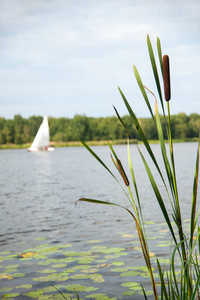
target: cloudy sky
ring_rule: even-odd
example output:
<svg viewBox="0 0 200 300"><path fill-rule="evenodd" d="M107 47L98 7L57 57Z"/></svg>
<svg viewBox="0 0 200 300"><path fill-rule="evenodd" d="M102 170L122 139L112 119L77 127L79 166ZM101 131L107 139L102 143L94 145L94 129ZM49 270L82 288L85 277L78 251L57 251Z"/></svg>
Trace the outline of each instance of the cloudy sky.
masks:
<svg viewBox="0 0 200 300"><path fill-rule="evenodd" d="M114 115L112 104L116 106L122 116L127 113L117 88L119 85L139 118L149 116L135 79L133 71L133 64L135 64L146 86L156 93L146 42L147 33L149 35L154 49L156 52L156 37L160 37L163 54L168 54L170 58L170 64L172 85L171 114L182 112L189 114L195 112L200 114L200 0L71 0L0 0L0 116L7 118L13 118L16 113L25 118L34 115L45 115L57 117L72 117L76 114L98 117ZM154 100L150 98L153 107Z"/></svg>

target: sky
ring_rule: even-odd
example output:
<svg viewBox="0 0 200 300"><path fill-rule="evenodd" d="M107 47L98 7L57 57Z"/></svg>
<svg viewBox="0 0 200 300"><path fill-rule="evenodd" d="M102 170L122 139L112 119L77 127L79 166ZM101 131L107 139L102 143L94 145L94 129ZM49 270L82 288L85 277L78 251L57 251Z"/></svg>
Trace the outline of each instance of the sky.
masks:
<svg viewBox="0 0 200 300"><path fill-rule="evenodd" d="M134 76L133 65L136 66L144 84L157 96L157 92L150 63L146 40L149 35L155 54L158 68L156 45L156 38L160 38L163 54L169 55L171 80L171 97L170 104L171 114L177 114L183 112L187 114L196 113L200 114L200 97L199 93L200 75L200 0L195 0L60 0L0 0L0 117L12 119L16 114L20 114L24 119L34 115L73 118L76 114L92 117L103 117L115 115L113 104L122 116L128 114L118 90L118 85L125 95L137 117L150 117ZM152 107L154 107L154 99L149 96Z"/></svg>

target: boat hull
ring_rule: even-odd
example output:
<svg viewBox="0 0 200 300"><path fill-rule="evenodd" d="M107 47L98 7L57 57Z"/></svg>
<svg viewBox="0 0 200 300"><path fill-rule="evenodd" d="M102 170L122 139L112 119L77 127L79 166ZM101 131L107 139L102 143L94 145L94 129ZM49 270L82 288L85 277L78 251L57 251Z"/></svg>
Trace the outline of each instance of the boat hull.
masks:
<svg viewBox="0 0 200 300"><path fill-rule="evenodd" d="M51 147L46 147L44 148L28 148L27 150L30 152L41 152L39 151L43 152L48 151L46 152L51 152L55 150L55 148Z"/></svg>

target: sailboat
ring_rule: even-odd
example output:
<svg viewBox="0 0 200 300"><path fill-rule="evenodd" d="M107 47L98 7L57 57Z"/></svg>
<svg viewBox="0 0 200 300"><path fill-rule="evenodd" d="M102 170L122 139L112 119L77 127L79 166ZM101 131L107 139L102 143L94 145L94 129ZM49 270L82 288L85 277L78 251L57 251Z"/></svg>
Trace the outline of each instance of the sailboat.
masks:
<svg viewBox="0 0 200 300"><path fill-rule="evenodd" d="M28 151L32 152L43 151L54 151L54 149L53 147L49 147L49 140L50 142L49 131L48 120L46 116L45 116L41 125L40 126L38 131L36 135L30 148L28 148Z"/></svg>

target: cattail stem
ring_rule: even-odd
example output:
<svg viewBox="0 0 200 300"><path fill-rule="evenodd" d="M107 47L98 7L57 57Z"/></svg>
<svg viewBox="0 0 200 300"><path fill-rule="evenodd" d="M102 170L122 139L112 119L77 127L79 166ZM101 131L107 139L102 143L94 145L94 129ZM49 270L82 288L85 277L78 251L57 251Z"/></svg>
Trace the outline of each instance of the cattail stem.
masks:
<svg viewBox="0 0 200 300"><path fill-rule="evenodd" d="M164 55L163 58L163 74L164 86L165 100L168 101L171 99L171 95L170 78L170 74L169 59L168 55Z"/></svg>

